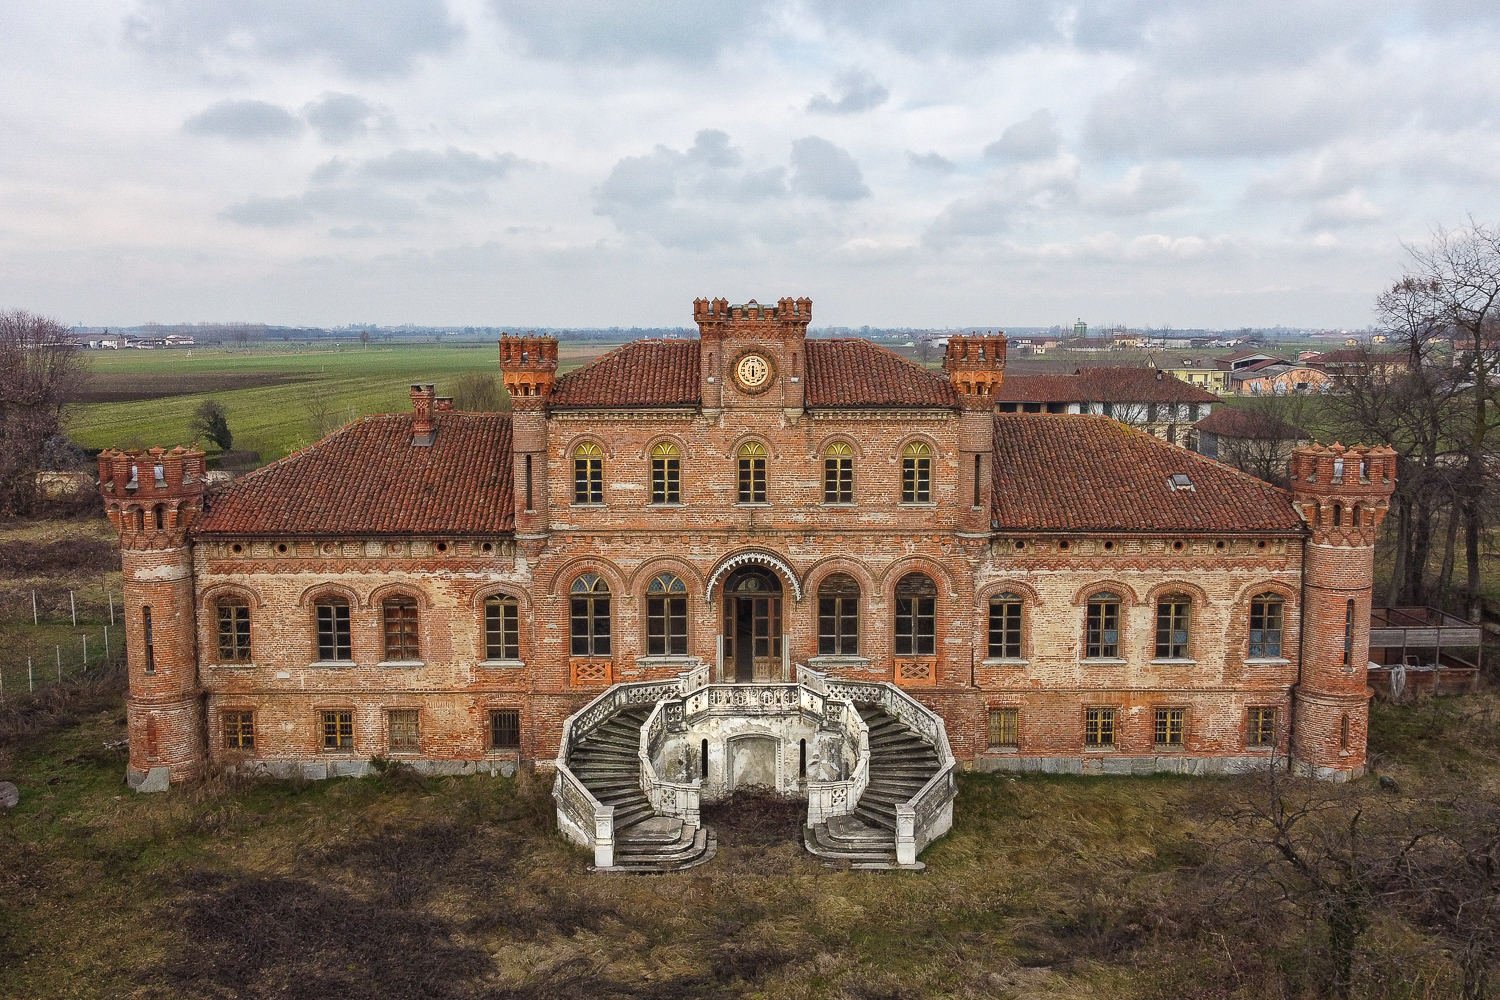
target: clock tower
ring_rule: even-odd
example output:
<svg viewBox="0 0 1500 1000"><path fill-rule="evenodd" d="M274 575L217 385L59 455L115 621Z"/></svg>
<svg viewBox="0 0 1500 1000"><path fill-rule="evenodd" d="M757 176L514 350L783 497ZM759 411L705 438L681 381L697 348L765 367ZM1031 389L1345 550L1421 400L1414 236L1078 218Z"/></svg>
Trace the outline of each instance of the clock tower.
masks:
<svg viewBox="0 0 1500 1000"><path fill-rule="evenodd" d="M699 327L703 410L714 416L726 410L755 411L780 411L795 424L803 416L806 363L805 338L811 315L811 299L782 298L773 306L752 301L733 305L722 299L699 299L694 302L694 317Z"/></svg>

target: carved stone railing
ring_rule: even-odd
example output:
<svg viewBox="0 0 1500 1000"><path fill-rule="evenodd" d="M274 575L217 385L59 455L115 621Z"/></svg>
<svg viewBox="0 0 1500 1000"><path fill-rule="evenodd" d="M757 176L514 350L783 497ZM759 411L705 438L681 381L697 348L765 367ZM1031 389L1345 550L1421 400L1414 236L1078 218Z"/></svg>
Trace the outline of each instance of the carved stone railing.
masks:
<svg viewBox="0 0 1500 1000"><path fill-rule="evenodd" d="M668 780L664 775L666 768L663 752L669 732L666 721L668 709L675 706L681 716L681 699L665 699L658 702L641 730L641 746L639 752L643 790L656 813L682 819L684 823L694 827L699 825L701 818L701 779L682 782Z"/></svg>
<svg viewBox="0 0 1500 1000"><path fill-rule="evenodd" d="M822 781L809 780L806 785L808 802L808 827L815 826L837 816L852 814L868 785L870 757L868 726L851 703L829 698L826 703L829 727L842 729L844 747L853 749L853 765L846 769L842 760L840 770L848 776L836 780Z"/></svg>
<svg viewBox="0 0 1500 1000"><path fill-rule="evenodd" d="M614 807L601 804L569 768L568 763L572 751L589 735L623 709L635 705L660 703L664 698L677 694L685 677L675 679L619 684L609 688L569 717L563 724L552 797L557 806L560 829L567 838L593 850L597 867L612 868L615 844L614 829Z"/></svg>
<svg viewBox="0 0 1500 1000"><path fill-rule="evenodd" d="M833 680L828 683L829 695L854 702L876 704L934 747L939 759L939 771L908 802L896 804L896 851L898 864L914 865L919 854L928 844L952 828L952 804L957 792L956 779L957 763L952 753L942 718L893 684L870 682L850 682Z"/></svg>

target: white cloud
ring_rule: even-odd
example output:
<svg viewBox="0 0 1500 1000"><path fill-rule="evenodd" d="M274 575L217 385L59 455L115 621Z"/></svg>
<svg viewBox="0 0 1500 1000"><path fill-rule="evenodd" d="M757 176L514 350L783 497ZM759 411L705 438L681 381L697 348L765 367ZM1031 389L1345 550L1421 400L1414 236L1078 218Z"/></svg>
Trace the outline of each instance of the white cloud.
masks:
<svg viewBox="0 0 1500 1000"><path fill-rule="evenodd" d="M1321 199L1314 203L1304 228L1313 231L1373 223L1385 219L1385 212L1375 204L1360 189L1352 189L1342 194Z"/></svg>
<svg viewBox="0 0 1500 1000"><path fill-rule="evenodd" d="M908 164L915 169L942 174L952 173L958 169L957 164L934 151L923 154L908 151L906 155Z"/></svg>
<svg viewBox="0 0 1500 1000"><path fill-rule="evenodd" d="M490 8L505 27L529 52L549 59L568 60L604 57L614 60L665 59L683 63L712 61L723 47L748 36L765 23L773 4L770 0L657 0L644 4L611 3L594 0L491 0Z"/></svg>
<svg viewBox="0 0 1500 1000"><path fill-rule="evenodd" d="M504 178L517 168L530 165L512 153L485 156L450 146L441 152L434 150L396 150L383 157L368 160L359 167L361 173L374 179L402 183L416 183L439 180L454 184L475 184Z"/></svg>
<svg viewBox="0 0 1500 1000"><path fill-rule="evenodd" d="M365 137L374 128L391 128L393 119L389 112L356 95L326 91L315 101L304 106L303 115L325 143L338 144Z"/></svg>

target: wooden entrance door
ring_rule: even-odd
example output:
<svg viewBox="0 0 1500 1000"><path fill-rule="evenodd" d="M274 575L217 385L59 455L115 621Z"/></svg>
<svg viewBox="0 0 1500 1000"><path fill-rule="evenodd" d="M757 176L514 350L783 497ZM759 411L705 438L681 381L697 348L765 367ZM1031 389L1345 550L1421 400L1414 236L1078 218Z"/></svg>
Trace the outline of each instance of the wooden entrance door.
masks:
<svg viewBox="0 0 1500 1000"><path fill-rule="evenodd" d="M725 680L740 683L764 683L780 681L782 677L782 615L780 583L775 575L759 567L748 567L737 572L726 581L724 599L724 652Z"/></svg>

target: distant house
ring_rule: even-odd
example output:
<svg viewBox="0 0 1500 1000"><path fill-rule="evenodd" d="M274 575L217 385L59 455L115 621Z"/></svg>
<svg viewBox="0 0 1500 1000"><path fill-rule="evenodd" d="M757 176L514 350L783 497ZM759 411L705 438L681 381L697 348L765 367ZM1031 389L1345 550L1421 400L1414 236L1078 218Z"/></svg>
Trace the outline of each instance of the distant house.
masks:
<svg viewBox="0 0 1500 1000"><path fill-rule="evenodd" d="M1229 373L1218 366L1215 360L1203 355L1181 355L1170 359L1164 359L1157 363L1160 370L1186 383L1221 395L1229 391Z"/></svg>
<svg viewBox="0 0 1500 1000"><path fill-rule="evenodd" d="M1294 448L1310 443L1311 437L1306 431L1269 414L1225 406L1193 425L1194 449L1203 455L1277 485L1286 485L1287 466Z"/></svg>
<svg viewBox="0 0 1500 1000"><path fill-rule="evenodd" d="M1314 367L1273 361L1264 363L1230 374L1230 390L1233 394L1259 396L1320 393L1326 391L1332 380L1328 374Z"/></svg>
<svg viewBox="0 0 1500 1000"><path fill-rule="evenodd" d="M1306 366L1324 372L1330 379L1357 378L1372 375L1386 379L1408 369L1408 356L1399 352L1373 352L1363 349L1336 350L1302 360Z"/></svg>
<svg viewBox="0 0 1500 1000"><path fill-rule="evenodd" d="M996 393L996 408L1001 412L1042 413L1077 413L1107 416L1141 429L1171 443L1188 446L1191 425L1211 413L1219 397L1151 367L1083 367L1070 374L1008 375Z"/></svg>

